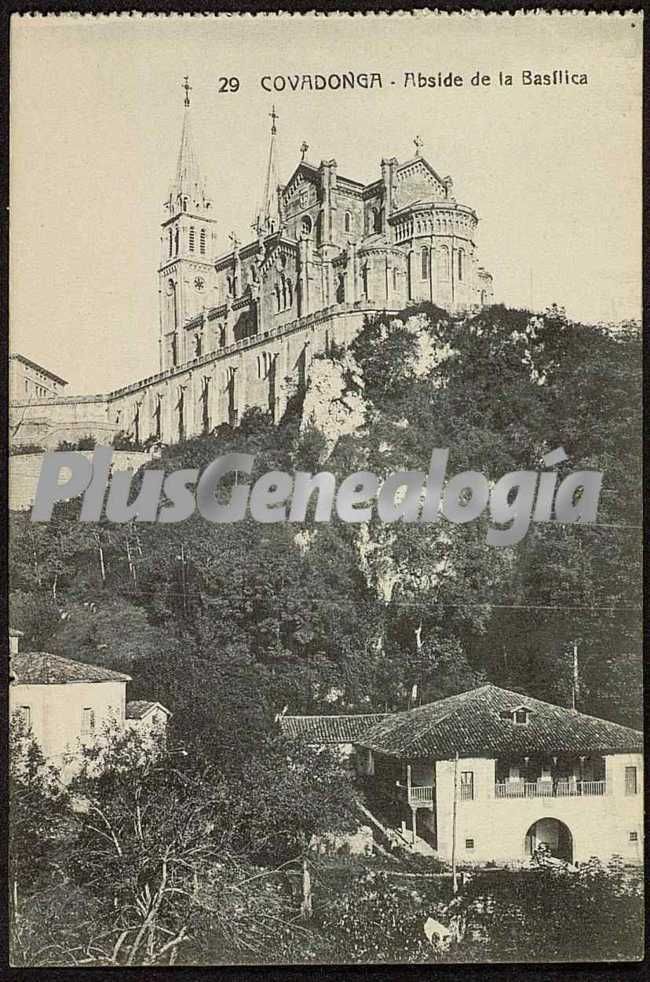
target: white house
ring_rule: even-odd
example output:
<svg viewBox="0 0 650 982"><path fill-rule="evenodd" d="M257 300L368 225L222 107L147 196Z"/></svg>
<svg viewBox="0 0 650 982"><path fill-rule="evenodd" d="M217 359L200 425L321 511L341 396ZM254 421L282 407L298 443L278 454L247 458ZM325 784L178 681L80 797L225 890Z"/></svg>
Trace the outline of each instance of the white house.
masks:
<svg viewBox="0 0 650 982"><path fill-rule="evenodd" d="M60 768L64 780L73 775L81 747L94 743L108 725L123 731L128 727L137 729L147 737L156 725L164 728L171 713L158 703L126 702L126 689L131 676L99 666L92 665L44 652L18 652L20 631L10 630L10 668L9 707L10 719L17 713L29 728L46 758Z"/></svg>
<svg viewBox="0 0 650 982"><path fill-rule="evenodd" d="M490 685L486 685L412 710L387 716L370 727L356 741L358 764L369 780L370 788L396 824L408 817L410 829L427 840L442 860L451 861L453 853L459 864L525 865L542 842L556 858L576 863L596 856L605 862L618 853L626 863L641 864L643 843L643 737L639 731Z"/></svg>

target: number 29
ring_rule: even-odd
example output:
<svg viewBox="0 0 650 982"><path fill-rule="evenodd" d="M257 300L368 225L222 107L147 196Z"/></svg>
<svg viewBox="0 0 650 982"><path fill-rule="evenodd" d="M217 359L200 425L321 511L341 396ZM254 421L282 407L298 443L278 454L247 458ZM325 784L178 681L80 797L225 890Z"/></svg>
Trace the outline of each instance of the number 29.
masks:
<svg viewBox="0 0 650 982"><path fill-rule="evenodd" d="M218 82L218 93L233 93L238 91L240 87L240 80L236 77L219 77Z"/></svg>

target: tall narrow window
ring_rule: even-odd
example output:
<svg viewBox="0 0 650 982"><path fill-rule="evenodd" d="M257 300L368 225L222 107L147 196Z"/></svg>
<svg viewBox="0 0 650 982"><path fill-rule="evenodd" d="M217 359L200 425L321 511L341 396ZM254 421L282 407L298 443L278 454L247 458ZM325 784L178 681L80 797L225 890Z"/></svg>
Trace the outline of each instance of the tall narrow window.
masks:
<svg viewBox="0 0 650 982"><path fill-rule="evenodd" d="M345 303L345 273L339 273L337 280L336 299L337 303Z"/></svg>
<svg viewBox="0 0 650 982"><path fill-rule="evenodd" d="M474 796L474 775L472 771L461 771L460 790L460 800L473 800Z"/></svg>
<svg viewBox="0 0 650 982"><path fill-rule="evenodd" d="M421 251L421 276L422 280L427 280L429 277L429 252L428 247L424 246Z"/></svg>
<svg viewBox="0 0 650 982"><path fill-rule="evenodd" d="M200 253L205 256L206 250L206 229L202 228L200 232Z"/></svg>
<svg viewBox="0 0 650 982"><path fill-rule="evenodd" d="M177 255L179 251L179 230L178 225L175 230L174 237L175 254Z"/></svg>
<svg viewBox="0 0 650 982"><path fill-rule="evenodd" d="M171 226L168 230L168 254L170 258L172 256L173 248L173 232Z"/></svg>
<svg viewBox="0 0 650 982"><path fill-rule="evenodd" d="M637 795L637 768L634 766L625 767L625 795Z"/></svg>
<svg viewBox="0 0 650 982"><path fill-rule="evenodd" d="M345 232L351 232L351 213L347 210L344 217L344 226Z"/></svg>
<svg viewBox="0 0 650 982"><path fill-rule="evenodd" d="M464 250L459 248L458 255L458 280L461 281L463 280L464 268Z"/></svg>
<svg viewBox="0 0 650 982"><path fill-rule="evenodd" d="M194 251L195 243L195 230L193 226L189 230L189 249L192 253Z"/></svg>
<svg viewBox="0 0 650 982"><path fill-rule="evenodd" d="M95 711L91 708L87 707L82 710L81 732L82 736L92 736L95 732Z"/></svg>
<svg viewBox="0 0 650 982"><path fill-rule="evenodd" d="M447 246L443 244L441 251L441 266L442 274L445 279L449 278L450 271L449 250Z"/></svg>

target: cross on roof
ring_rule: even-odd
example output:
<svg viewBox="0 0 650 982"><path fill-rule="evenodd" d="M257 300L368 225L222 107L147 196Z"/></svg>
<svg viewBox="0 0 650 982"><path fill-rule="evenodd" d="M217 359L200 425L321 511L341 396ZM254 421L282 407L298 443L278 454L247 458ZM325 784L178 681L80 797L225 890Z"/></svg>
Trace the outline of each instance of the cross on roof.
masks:
<svg viewBox="0 0 650 982"><path fill-rule="evenodd" d="M309 149L309 144L305 141L303 141L301 145L300 150L302 155L300 160L304 160L306 154Z"/></svg>
<svg viewBox="0 0 650 982"><path fill-rule="evenodd" d="M423 145L423 139L418 135L414 138L413 142L415 146L416 150L416 156L420 156L420 150Z"/></svg>
<svg viewBox="0 0 650 982"><path fill-rule="evenodd" d="M238 248L240 243L237 234L233 230L228 237L232 244L234 251Z"/></svg>
<svg viewBox="0 0 650 982"><path fill-rule="evenodd" d="M184 75L184 81L181 86L185 89L184 106L189 107L190 105L190 101L189 92L193 89L189 84L189 77Z"/></svg>
<svg viewBox="0 0 650 982"><path fill-rule="evenodd" d="M277 134L276 121L279 117L275 111L275 105L272 106L272 111L269 115L272 120L272 125L271 134Z"/></svg>

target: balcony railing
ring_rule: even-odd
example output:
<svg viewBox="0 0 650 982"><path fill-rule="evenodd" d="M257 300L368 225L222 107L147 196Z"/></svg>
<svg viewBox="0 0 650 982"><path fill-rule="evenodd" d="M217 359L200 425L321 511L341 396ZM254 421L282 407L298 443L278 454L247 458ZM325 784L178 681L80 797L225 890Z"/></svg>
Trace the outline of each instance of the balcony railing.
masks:
<svg viewBox="0 0 650 982"><path fill-rule="evenodd" d="M606 795L606 781L581 781L575 780L541 781L527 782L521 781L499 782L495 783L495 798L521 798L598 796Z"/></svg>
<svg viewBox="0 0 650 982"><path fill-rule="evenodd" d="M434 797L434 788L431 786L410 786L408 789L408 801L409 805L412 804L424 803L428 804L433 803Z"/></svg>

